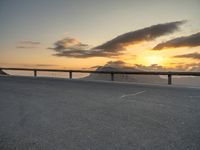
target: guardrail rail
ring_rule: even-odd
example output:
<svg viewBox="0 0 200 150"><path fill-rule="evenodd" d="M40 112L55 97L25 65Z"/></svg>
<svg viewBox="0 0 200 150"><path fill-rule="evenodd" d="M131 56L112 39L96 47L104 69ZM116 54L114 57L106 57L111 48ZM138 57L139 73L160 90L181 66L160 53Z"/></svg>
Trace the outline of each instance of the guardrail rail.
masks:
<svg viewBox="0 0 200 150"><path fill-rule="evenodd" d="M0 70L5 71L3 70L20 71L33 71L34 75L34 77L37 77L37 73L40 72L65 72L69 73L69 79L72 79L73 77L73 73L93 73L106 74L110 74L111 78L111 81L114 81L114 75L117 74L134 75L164 75L168 76L168 84L171 85L172 83L172 76L200 76L200 72L162 72L144 71L136 71L138 72L130 71L100 71L82 70L67 70L49 69L39 69L21 68L0 68Z"/></svg>

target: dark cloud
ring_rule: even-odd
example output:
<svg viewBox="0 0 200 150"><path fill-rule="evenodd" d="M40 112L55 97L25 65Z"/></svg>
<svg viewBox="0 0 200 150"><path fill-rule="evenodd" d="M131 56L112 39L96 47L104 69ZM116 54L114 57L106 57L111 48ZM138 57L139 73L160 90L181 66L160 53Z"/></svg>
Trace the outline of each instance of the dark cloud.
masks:
<svg viewBox="0 0 200 150"><path fill-rule="evenodd" d="M136 69L138 69L148 71L188 71L188 72L192 71L190 72L195 71L200 71L200 63L198 62L196 63L172 63L171 62L172 66L163 66L156 64L154 64L147 66L140 64L136 64L134 65Z"/></svg>
<svg viewBox="0 0 200 150"><path fill-rule="evenodd" d="M186 47L193 47L200 46L200 31L199 33L193 34L189 36L186 36L173 39L159 44L154 47L153 50L161 50L167 48L171 48Z"/></svg>
<svg viewBox="0 0 200 150"><path fill-rule="evenodd" d="M200 60L200 53L194 52L196 53L192 53L180 55L173 56L176 58L188 58L193 59Z"/></svg>
<svg viewBox="0 0 200 150"><path fill-rule="evenodd" d="M165 71L168 70L164 67L160 65L156 64L154 64L147 66L140 64L135 64L135 68L140 69L138 70L152 71Z"/></svg>
<svg viewBox="0 0 200 150"><path fill-rule="evenodd" d="M101 45L91 48L89 48L89 45L81 43L79 40L72 38L66 38L62 40L60 40L54 43L54 48L48 48L54 50L58 53L54 54L56 56L61 56L78 58L99 57L117 57L121 55L122 55L126 48L126 46L131 45L145 41L150 41L161 36L169 34L174 32L178 30L180 25L181 25L186 22L184 21L176 21L178 22L173 22L162 24L154 25L149 27L134 31L123 34Z"/></svg>
<svg viewBox="0 0 200 150"><path fill-rule="evenodd" d="M119 51L124 50L126 46L134 44L145 41L149 41L153 40L158 37L172 33L178 30L179 25L181 25L186 22L184 21L176 21L178 22L173 22L162 24L155 25L145 28L131 32L126 33L115 38L101 45L94 48L95 49L102 49L108 51L115 51L115 52Z"/></svg>
<svg viewBox="0 0 200 150"><path fill-rule="evenodd" d="M78 40L77 39L68 37L68 38L63 39L58 41L55 43L54 44L54 48L48 48L54 50L58 53L54 54L56 56L61 56L74 57L79 58L92 57L93 55L98 56L104 55L101 52L97 51L91 51L88 44L84 44L82 43Z"/></svg>
<svg viewBox="0 0 200 150"><path fill-rule="evenodd" d="M38 48L35 46L18 46L16 48L23 49L27 49Z"/></svg>
<svg viewBox="0 0 200 150"><path fill-rule="evenodd" d="M77 39L68 37L68 38L63 39L58 41L55 43L54 44L54 48L48 48L54 50L58 53L52 55L57 56L62 56L69 57L80 58L97 57L116 57L120 55L122 53L114 53L116 54L109 52L96 49L91 49L89 45L87 44L82 43L78 40Z"/></svg>
<svg viewBox="0 0 200 150"><path fill-rule="evenodd" d="M50 64L23 64L23 66L28 67L55 67L60 65Z"/></svg>
<svg viewBox="0 0 200 150"><path fill-rule="evenodd" d="M49 64L37 64L34 66L41 67L52 67L57 66L59 65Z"/></svg>
<svg viewBox="0 0 200 150"><path fill-rule="evenodd" d="M200 71L200 63L191 63L187 64L181 63L183 64L177 64L176 66L172 67L166 66L162 66L157 64L153 64L149 66L147 66L140 64L135 64L135 68L138 69L148 71Z"/></svg>
<svg viewBox="0 0 200 150"><path fill-rule="evenodd" d="M32 45L40 45L41 43L40 42L30 41L22 41L19 43L23 44Z"/></svg>
<svg viewBox="0 0 200 150"><path fill-rule="evenodd" d="M149 66L147 66L140 64L135 64L135 68L138 69L148 71L200 71L200 63L190 63L186 64L182 63L183 64L177 64L177 65L173 67L167 66L162 66L157 64L153 64Z"/></svg>
<svg viewBox="0 0 200 150"><path fill-rule="evenodd" d="M74 38L66 37L68 38L65 38L54 43L54 48L50 48L48 49L52 49L58 52L61 52L69 50L76 50L74 51L79 50L84 50L88 49L88 47L89 45L81 43L80 41Z"/></svg>
<svg viewBox="0 0 200 150"><path fill-rule="evenodd" d="M123 61L119 60L117 61L109 61L103 66L110 67L117 67L115 68L120 67L124 67L131 66L127 63Z"/></svg>
<svg viewBox="0 0 200 150"><path fill-rule="evenodd" d="M38 48L39 45L40 47L41 43L40 42L30 41L21 41L17 44L19 45L15 47L18 48L23 49L27 49Z"/></svg>
<svg viewBox="0 0 200 150"><path fill-rule="evenodd" d="M107 52L99 50L82 50L75 48L70 48L70 49L56 53L57 54L52 54L55 56L63 56L67 57L80 58L98 57L113 57L113 58L118 56L122 54L120 53L116 53L116 54L109 52Z"/></svg>

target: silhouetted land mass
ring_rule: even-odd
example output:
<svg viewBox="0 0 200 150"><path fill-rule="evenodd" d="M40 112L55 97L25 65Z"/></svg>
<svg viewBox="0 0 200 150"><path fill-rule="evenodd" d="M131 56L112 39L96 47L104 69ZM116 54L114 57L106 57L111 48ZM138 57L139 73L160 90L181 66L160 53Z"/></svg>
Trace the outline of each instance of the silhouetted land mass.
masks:
<svg viewBox="0 0 200 150"><path fill-rule="evenodd" d="M8 75L8 74L1 70L0 71L0 75Z"/></svg>
<svg viewBox="0 0 200 150"><path fill-rule="evenodd" d="M128 82L145 83L162 84L166 84L167 82L167 78L164 78L158 75L129 75L119 74L115 74L114 76L114 80L117 81ZM196 86L200 86L200 77L178 77L173 76L173 84L187 85ZM143 70L138 69L131 67L115 67L105 66L101 66L97 68L96 71L128 71L139 72L143 71L146 72ZM99 80L104 80L108 81L111 80L111 75L109 74L105 74L91 73L90 75L84 78L84 79Z"/></svg>
<svg viewBox="0 0 200 150"><path fill-rule="evenodd" d="M115 74L114 76L114 80L117 81L133 82L137 82L152 83L166 83L166 80L161 78L159 77L161 76L155 75L129 75L119 74ZM140 72L143 70L136 69L129 67L118 68L110 67L102 66L104 67L99 67L95 70L98 71L127 71ZM90 75L85 78L86 79L103 80L110 80L111 77L110 74L99 74L91 73Z"/></svg>

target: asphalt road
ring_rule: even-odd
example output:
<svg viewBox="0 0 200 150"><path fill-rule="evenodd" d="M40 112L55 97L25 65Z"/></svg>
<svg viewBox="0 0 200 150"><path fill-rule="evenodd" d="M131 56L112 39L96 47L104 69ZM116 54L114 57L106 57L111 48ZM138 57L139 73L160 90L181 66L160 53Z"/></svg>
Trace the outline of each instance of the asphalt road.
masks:
<svg viewBox="0 0 200 150"><path fill-rule="evenodd" d="M95 82L74 80L21 77L0 77L0 150L200 150L200 89L196 88L185 88L169 86L162 86L103 82Z"/></svg>

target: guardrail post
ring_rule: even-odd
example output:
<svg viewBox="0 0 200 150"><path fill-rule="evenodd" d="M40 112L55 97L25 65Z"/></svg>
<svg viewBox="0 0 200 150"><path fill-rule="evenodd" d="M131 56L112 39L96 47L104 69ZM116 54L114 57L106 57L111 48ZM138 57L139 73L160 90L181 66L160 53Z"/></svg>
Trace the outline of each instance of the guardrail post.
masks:
<svg viewBox="0 0 200 150"><path fill-rule="evenodd" d="M37 77L37 70L34 70L34 77Z"/></svg>
<svg viewBox="0 0 200 150"><path fill-rule="evenodd" d="M172 75L170 74L168 74L168 85L171 85L172 83Z"/></svg>
<svg viewBox="0 0 200 150"><path fill-rule="evenodd" d="M111 72L111 81L114 81L114 74L115 73Z"/></svg>
<svg viewBox="0 0 200 150"><path fill-rule="evenodd" d="M72 71L69 71L69 78L72 79Z"/></svg>

